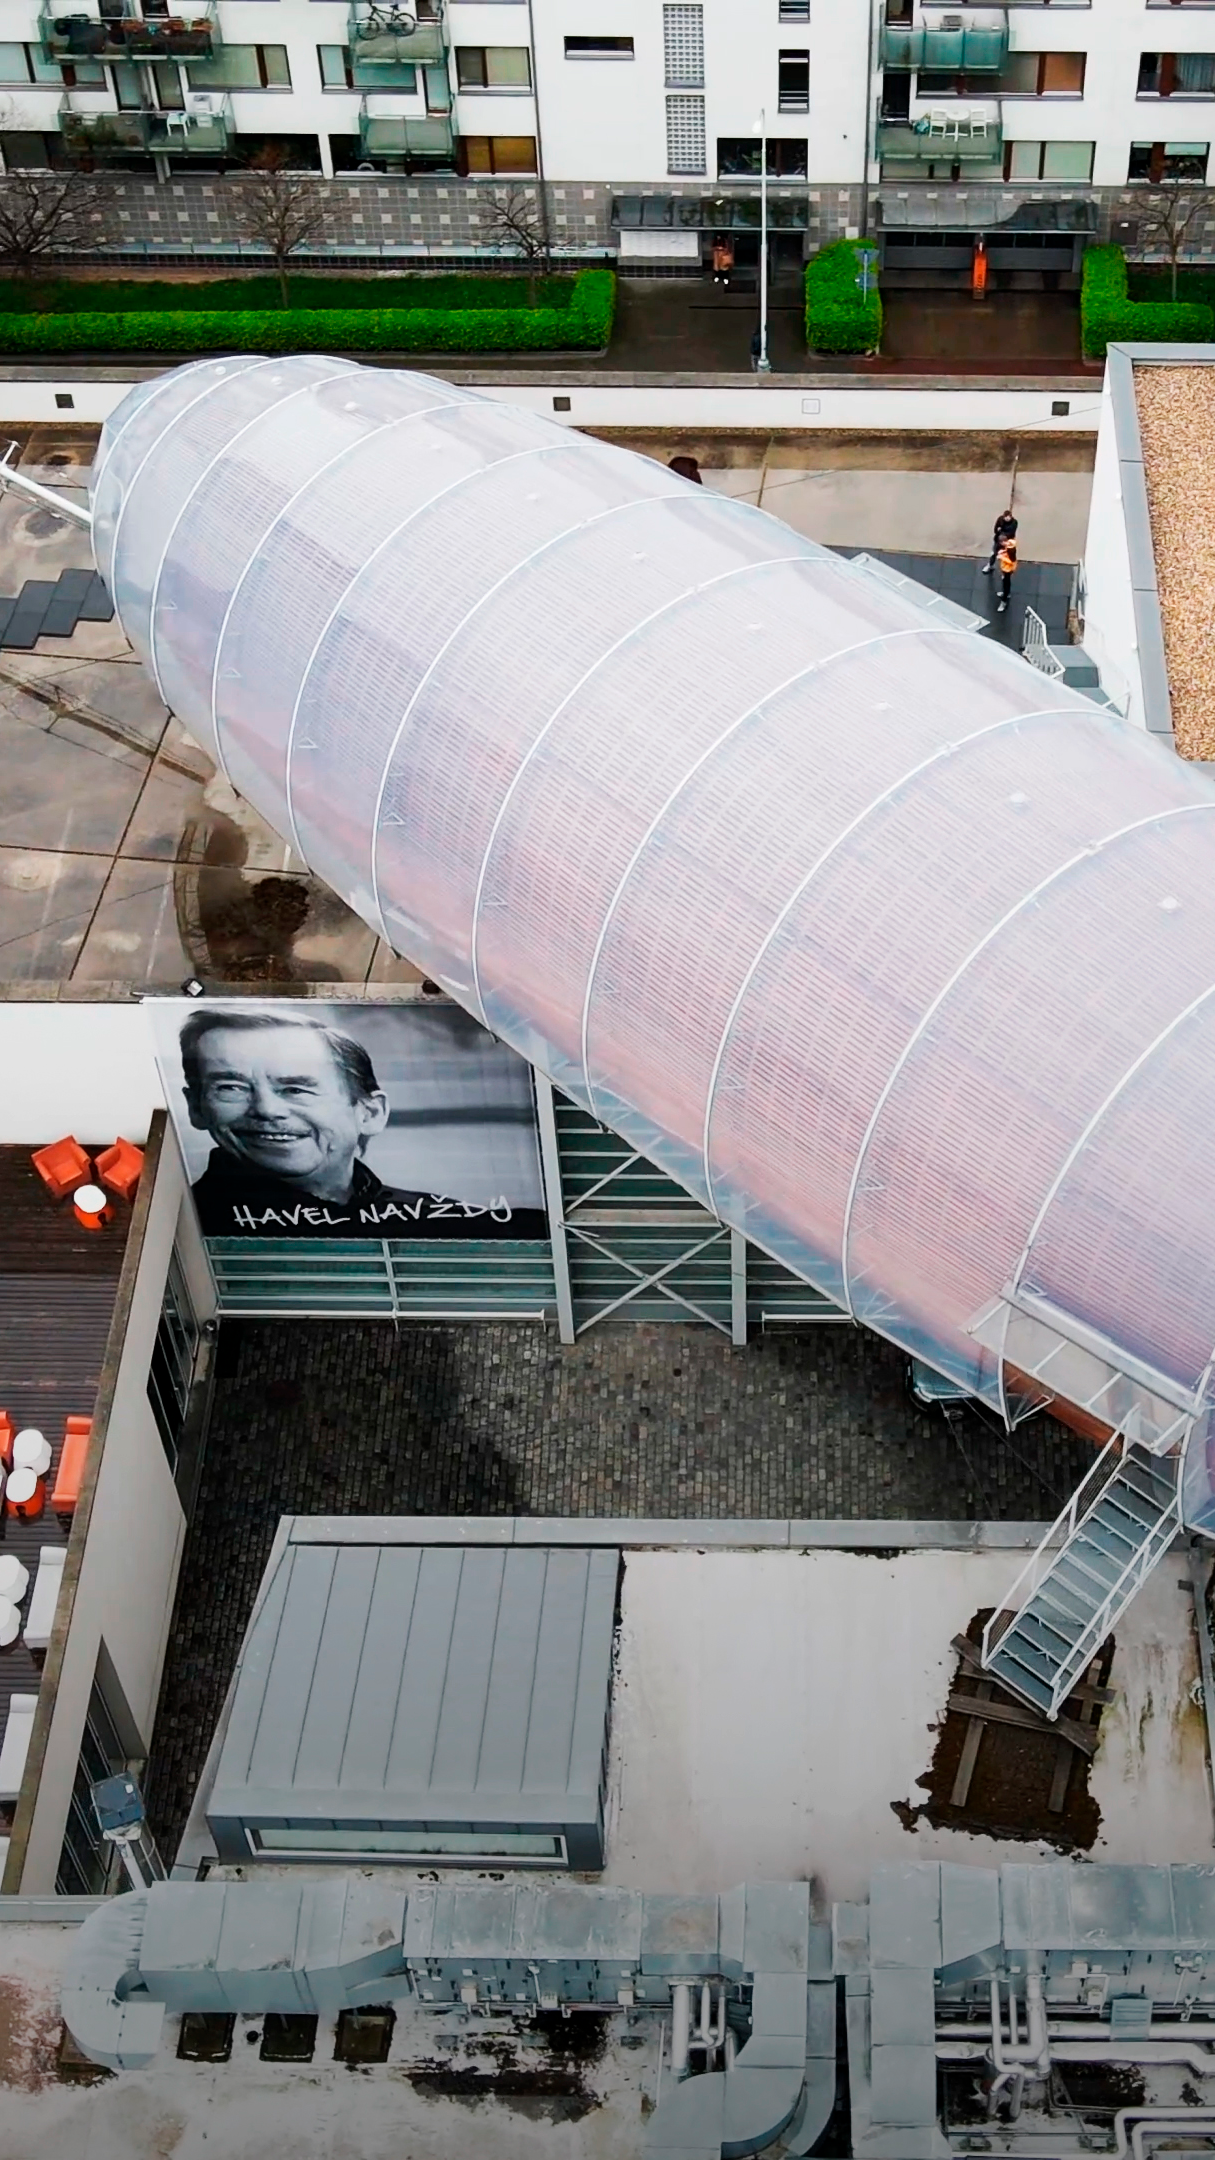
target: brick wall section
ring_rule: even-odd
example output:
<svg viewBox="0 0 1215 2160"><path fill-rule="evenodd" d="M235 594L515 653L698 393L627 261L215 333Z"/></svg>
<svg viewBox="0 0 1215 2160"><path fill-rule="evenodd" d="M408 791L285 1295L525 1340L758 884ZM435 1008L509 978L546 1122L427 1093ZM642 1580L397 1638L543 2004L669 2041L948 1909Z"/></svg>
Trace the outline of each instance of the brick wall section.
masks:
<svg viewBox="0 0 1215 2160"><path fill-rule="evenodd" d="M543 1327L525 1324L416 1326L316 1321L304 1323L225 1323L205 1463L183 1567L153 1745L149 1785L150 1814L166 1857L175 1850L279 1518L283 1513L512 1514L749 1518L1051 1519L1092 1462L1093 1450L1047 1417L1032 1419L1010 1439L970 1411L952 1434L939 1411L921 1412L907 1394L902 1355L870 1333L839 1326L757 1340L743 1353L704 1328L606 1325L564 1350Z"/></svg>

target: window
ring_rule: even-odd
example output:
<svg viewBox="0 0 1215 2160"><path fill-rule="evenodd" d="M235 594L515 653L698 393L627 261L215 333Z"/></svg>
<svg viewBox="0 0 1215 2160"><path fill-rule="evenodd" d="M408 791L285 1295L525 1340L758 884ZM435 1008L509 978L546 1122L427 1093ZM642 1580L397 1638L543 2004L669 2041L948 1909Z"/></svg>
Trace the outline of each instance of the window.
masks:
<svg viewBox="0 0 1215 2160"><path fill-rule="evenodd" d="M1205 97L1215 95L1215 54L1201 54L1143 53L1140 58L1137 96L1144 97L1154 96Z"/></svg>
<svg viewBox="0 0 1215 2160"><path fill-rule="evenodd" d="M1095 144L1079 142L1018 142L1007 142L1005 150L1005 179L1030 181L1045 180L1086 182L1091 181Z"/></svg>
<svg viewBox="0 0 1215 2160"><path fill-rule="evenodd" d="M1086 55L1082 53L1010 53L996 76L924 70L917 74L916 93L919 97L947 97L990 98L994 96L1081 96L1084 91Z"/></svg>
<svg viewBox="0 0 1215 2160"><path fill-rule="evenodd" d="M69 73L57 63L43 59L40 46L34 43L0 42L0 84L16 86L40 85L62 88ZM102 64L81 59L71 62L75 83L105 87L105 72Z"/></svg>
<svg viewBox="0 0 1215 2160"><path fill-rule="evenodd" d="M291 88L287 49L284 45L258 44L226 44L211 60L188 63L187 76L190 87L196 89L217 88L238 91Z"/></svg>
<svg viewBox="0 0 1215 2160"><path fill-rule="evenodd" d="M147 1384L147 1393L170 1467L176 1471L180 1441L188 1407L198 1346L198 1329L186 1281L176 1251L171 1254Z"/></svg>
<svg viewBox="0 0 1215 2160"><path fill-rule="evenodd" d="M810 21L810 0L778 0L778 20L783 21Z"/></svg>
<svg viewBox="0 0 1215 2160"><path fill-rule="evenodd" d="M705 173L705 115L703 95L677 95L666 97L667 168L670 175L692 175Z"/></svg>
<svg viewBox="0 0 1215 2160"><path fill-rule="evenodd" d="M1209 155L1209 143L1131 143L1127 181L1149 181L1154 184L1167 180L1205 182Z"/></svg>
<svg viewBox="0 0 1215 2160"><path fill-rule="evenodd" d="M281 1853L295 1857L379 1856L383 1858L446 1855L469 1861L507 1857L565 1864L567 1844L563 1835L506 1829L464 1832L401 1827L343 1828L306 1824L247 1827L246 1834L252 1853Z"/></svg>
<svg viewBox="0 0 1215 2160"><path fill-rule="evenodd" d="M809 51L797 51L781 50L778 59L778 109L783 112L809 112Z"/></svg>
<svg viewBox="0 0 1215 2160"><path fill-rule="evenodd" d="M511 174L535 174L537 167L536 138L505 136L491 137L461 136L459 140L460 167L464 173Z"/></svg>
<svg viewBox="0 0 1215 2160"><path fill-rule="evenodd" d="M462 46L456 48L457 83L460 91L492 91L525 92L531 89L530 53L527 46L512 46L488 47Z"/></svg>
<svg viewBox="0 0 1215 2160"><path fill-rule="evenodd" d="M717 170L720 177L746 176L759 179L761 142L759 137L742 138L719 138L717 145ZM782 139L768 138L766 163L768 178L805 177L807 172L808 139Z"/></svg>
<svg viewBox="0 0 1215 2160"><path fill-rule="evenodd" d="M699 5L664 5L663 13L665 83L668 88L702 88L704 83L703 7Z"/></svg>
<svg viewBox="0 0 1215 2160"><path fill-rule="evenodd" d="M396 90L406 94L417 91L417 68L409 63L360 63L353 58L351 48L343 45L324 45L317 48L322 83L325 89L347 90L354 89Z"/></svg>
<svg viewBox="0 0 1215 2160"><path fill-rule="evenodd" d="M90 1694L55 1884L57 1894L95 1896L106 1893L116 1858L116 1847L103 1840L92 1805L91 1785L128 1768L128 1757L96 1676Z"/></svg>
<svg viewBox="0 0 1215 2160"><path fill-rule="evenodd" d="M566 36L563 41L566 60L632 60L634 56L634 39L630 36Z"/></svg>

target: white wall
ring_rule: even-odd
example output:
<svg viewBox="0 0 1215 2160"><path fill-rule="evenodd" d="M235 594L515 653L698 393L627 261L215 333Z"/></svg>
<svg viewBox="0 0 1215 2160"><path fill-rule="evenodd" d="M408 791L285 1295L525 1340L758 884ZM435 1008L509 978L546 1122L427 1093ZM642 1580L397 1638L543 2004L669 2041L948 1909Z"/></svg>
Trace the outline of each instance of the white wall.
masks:
<svg viewBox="0 0 1215 2160"><path fill-rule="evenodd" d="M1086 586L1084 646L1098 665L1104 690L1122 707L1129 722L1143 728L1145 720L1128 547L1122 508L1120 473L1112 404L1107 381L1103 396L1083 563Z"/></svg>
<svg viewBox="0 0 1215 2160"><path fill-rule="evenodd" d="M28 1893L52 1891L87 1707L103 1640L145 1750L150 1742L186 1524L147 1395L147 1377L170 1256L181 1218L188 1238L193 1232L184 1171L171 1130L166 1127L108 1415L100 1401L94 1431L102 1452L72 1602L67 1608L76 1556L73 1539L47 1671L48 1683L61 1656L30 1833L18 1887ZM199 1255L187 1253L188 1273L197 1281ZM66 1641L59 1652L59 1633L68 1618Z"/></svg>
<svg viewBox="0 0 1215 2160"><path fill-rule="evenodd" d="M120 1135L142 1145L154 1110L164 1105L148 1024L141 1005L134 999L121 1003L14 1001L0 1004L0 1143L37 1147L70 1133L87 1146L107 1144Z"/></svg>

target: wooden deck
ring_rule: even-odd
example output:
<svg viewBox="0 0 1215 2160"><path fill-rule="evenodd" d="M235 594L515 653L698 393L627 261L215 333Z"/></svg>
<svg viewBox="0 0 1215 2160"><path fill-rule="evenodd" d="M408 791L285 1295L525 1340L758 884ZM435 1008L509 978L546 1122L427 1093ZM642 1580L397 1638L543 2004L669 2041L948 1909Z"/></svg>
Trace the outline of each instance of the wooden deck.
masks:
<svg viewBox="0 0 1215 2160"><path fill-rule="evenodd" d="M30 1586L21 1608L24 1621L42 1546L66 1544L67 1533L50 1509L49 1502L67 1415L93 1414L131 1212L117 1202L113 1221L100 1232L87 1232L77 1223L70 1201L55 1202L31 1168L28 1148L0 1147L0 1408L9 1412L17 1429L36 1425L52 1443L54 1458L47 1484L48 1504L40 1519L27 1524L0 1512L0 1549L16 1554L30 1571ZM39 1670L20 1635L10 1648L0 1651L0 1732L5 1724L12 1693L38 1693Z"/></svg>

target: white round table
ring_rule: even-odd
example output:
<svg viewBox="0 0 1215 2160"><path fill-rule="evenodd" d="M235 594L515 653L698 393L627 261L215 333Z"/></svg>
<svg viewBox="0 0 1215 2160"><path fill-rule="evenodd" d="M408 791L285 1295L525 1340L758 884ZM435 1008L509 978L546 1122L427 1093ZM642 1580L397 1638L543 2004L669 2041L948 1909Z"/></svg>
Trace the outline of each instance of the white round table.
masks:
<svg viewBox="0 0 1215 2160"><path fill-rule="evenodd" d="M108 1196L101 1187L90 1183L77 1188L73 1194L73 1202L78 1214L82 1217L93 1218L98 1224L108 1208Z"/></svg>
<svg viewBox="0 0 1215 2160"><path fill-rule="evenodd" d="M46 1475L50 1468L52 1456L51 1446L41 1431L35 1428L26 1428L17 1434L13 1446L13 1468L31 1468L37 1477Z"/></svg>
<svg viewBox="0 0 1215 2160"><path fill-rule="evenodd" d="M7 1648L15 1641L19 1631L20 1621L16 1604L9 1598L0 1596L0 1648Z"/></svg>
<svg viewBox="0 0 1215 2160"><path fill-rule="evenodd" d="M15 1554L2 1554L0 1558L0 1597L19 1604L29 1584L29 1571Z"/></svg>
<svg viewBox="0 0 1215 2160"><path fill-rule="evenodd" d="M12 1471L8 1477L5 1500L10 1511L31 1519L42 1513L43 1496L39 1478L33 1470L23 1466Z"/></svg>

